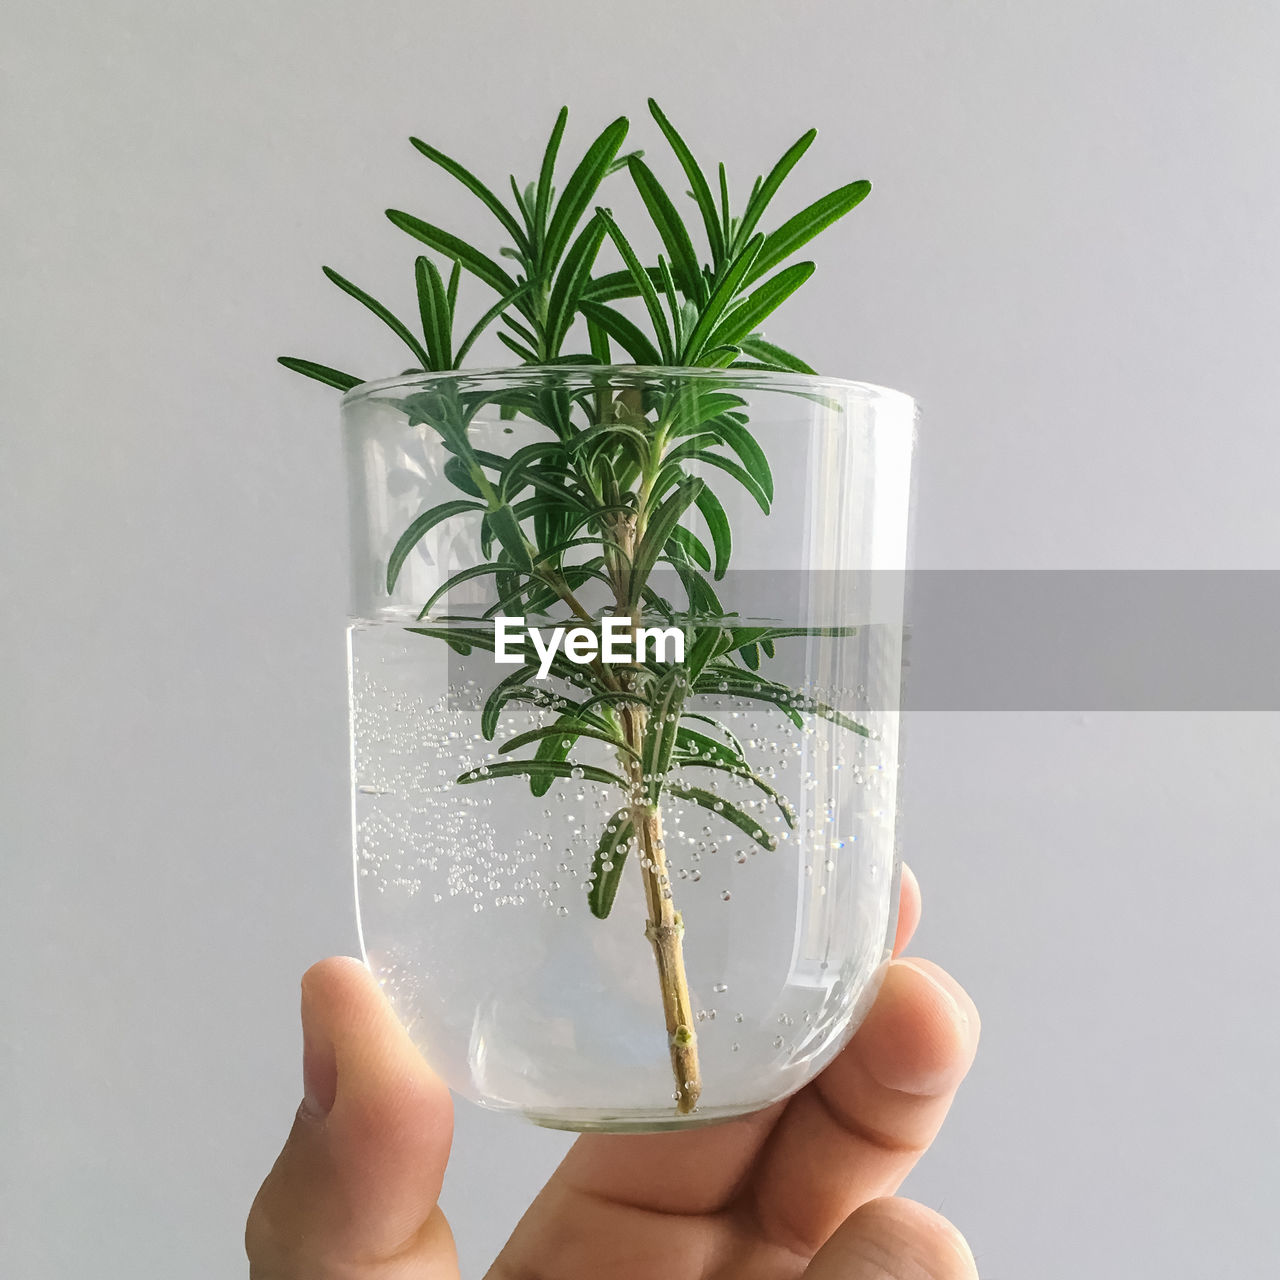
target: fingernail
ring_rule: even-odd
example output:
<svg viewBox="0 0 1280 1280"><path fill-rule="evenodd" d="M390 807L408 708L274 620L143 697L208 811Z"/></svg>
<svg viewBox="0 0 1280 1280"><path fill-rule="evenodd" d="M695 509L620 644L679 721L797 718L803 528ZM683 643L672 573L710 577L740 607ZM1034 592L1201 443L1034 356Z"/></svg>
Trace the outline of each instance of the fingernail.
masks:
<svg viewBox="0 0 1280 1280"><path fill-rule="evenodd" d="M337 1084L337 1067L334 1047L314 1016L309 1011L305 988L302 999L303 1056L303 1076L304 1094L302 1109L317 1119L326 1117L334 1106Z"/></svg>

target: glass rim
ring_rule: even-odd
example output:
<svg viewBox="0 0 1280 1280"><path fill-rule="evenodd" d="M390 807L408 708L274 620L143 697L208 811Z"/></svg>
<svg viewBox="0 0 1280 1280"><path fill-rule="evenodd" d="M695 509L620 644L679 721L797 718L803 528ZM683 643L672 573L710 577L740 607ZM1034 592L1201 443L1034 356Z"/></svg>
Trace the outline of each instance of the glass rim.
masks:
<svg viewBox="0 0 1280 1280"><path fill-rule="evenodd" d="M825 389L873 401L897 402L909 408L914 418L919 406L910 394L875 383L827 376L761 369L621 364L540 364L439 371L416 371L356 384L343 394L340 405L345 408L385 392L408 386L425 386L444 381L491 385L516 384L535 378L559 377L589 379L603 375L640 380L655 379L731 380L735 385L754 390L793 390L815 392Z"/></svg>

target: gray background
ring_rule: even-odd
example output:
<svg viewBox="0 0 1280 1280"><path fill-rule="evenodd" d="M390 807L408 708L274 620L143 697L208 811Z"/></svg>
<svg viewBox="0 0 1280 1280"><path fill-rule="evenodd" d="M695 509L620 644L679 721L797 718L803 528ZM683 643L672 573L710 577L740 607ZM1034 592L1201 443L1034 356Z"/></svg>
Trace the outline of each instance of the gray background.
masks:
<svg viewBox="0 0 1280 1280"><path fill-rule="evenodd" d="M823 370L902 387L923 402L917 561L926 567L1278 567L1276 353L1280 327L1280 7L1241 0L699 4L162 3L9 1L0 51L3 528L3 985L0 989L0 1273L24 1280L242 1275L242 1217L286 1130L300 1091L295 979L310 960L355 946L347 858L342 492L333 397L271 364L290 351L376 375L402 367L375 324L319 276L326 261L410 311L411 243L380 218L389 203L478 229L484 216L405 143L423 133L500 182L514 160L524 168L565 100L574 144L624 110L657 154L643 99L655 92L705 156L721 150L741 183L813 122L823 132L789 196L796 203L847 177L872 176L876 194L817 249L820 274L770 331ZM1280 1249L1275 956L1280 720L1273 714L931 714L911 724L908 853L927 891L919 950L952 967L984 1009L984 1049L945 1134L906 1189L966 1229L987 1280L1270 1275ZM477 1276L566 1142L462 1107L446 1201L470 1276Z"/></svg>

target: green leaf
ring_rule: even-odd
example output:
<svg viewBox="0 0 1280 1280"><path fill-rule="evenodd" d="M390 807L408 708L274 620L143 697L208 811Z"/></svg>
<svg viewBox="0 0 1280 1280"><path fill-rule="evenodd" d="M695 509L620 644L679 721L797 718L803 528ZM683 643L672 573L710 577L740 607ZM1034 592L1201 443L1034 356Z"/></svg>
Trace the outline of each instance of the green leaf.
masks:
<svg viewBox="0 0 1280 1280"><path fill-rule="evenodd" d="M651 453L652 439L645 431L628 423L606 422L586 429L573 438L570 447L575 454L590 446L602 444L622 445L632 448L644 463Z"/></svg>
<svg viewBox="0 0 1280 1280"><path fill-rule="evenodd" d="M668 195L650 169L638 158L628 165L630 174L669 254L677 284L686 297L697 302L704 301L706 296L705 281L701 274L699 261L686 228Z"/></svg>
<svg viewBox="0 0 1280 1280"><path fill-rule="evenodd" d="M768 851L777 848L777 838L764 830L760 820L712 792L705 789L677 782L669 782L666 787L667 793L690 801L716 813L740 829Z"/></svg>
<svg viewBox="0 0 1280 1280"><path fill-rule="evenodd" d="M522 227L493 192L473 174L460 164L427 143L415 137L410 137L410 143L423 155L451 175L481 200L499 220L521 249L528 249L529 243Z"/></svg>
<svg viewBox="0 0 1280 1280"><path fill-rule="evenodd" d="M745 415L726 415L706 425L738 456L747 471L758 484L761 492L771 505L774 495L774 484L771 470L766 454L742 420Z"/></svg>
<svg viewBox="0 0 1280 1280"><path fill-rule="evenodd" d="M745 758L728 743L682 725L677 735L676 750L684 764L703 759L720 761L725 767L743 771L748 768Z"/></svg>
<svg viewBox="0 0 1280 1280"><path fill-rule="evenodd" d="M385 212L392 223L412 236L460 264L499 293L505 295L517 291L519 285L502 267L475 248L450 233L407 213L392 209Z"/></svg>
<svg viewBox="0 0 1280 1280"><path fill-rule="evenodd" d="M593 218L570 247L559 271L549 299L545 329L549 354L558 353L569 331L578 308L578 303L607 230L598 218Z"/></svg>
<svg viewBox="0 0 1280 1280"><path fill-rule="evenodd" d="M516 206L524 220L525 227L531 237L533 233L533 221L534 207L530 200L532 192L532 186L526 188L523 193L520 189L514 174L509 176L509 183ZM527 258L528 254L523 251L512 251L522 259Z"/></svg>
<svg viewBox="0 0 1280 1280"><path fill-rule="evenodd" d="M484 511L483 503L465 500L453 500L438 505L419 515L400 537L389 558L386 579L388 595L393 591L398 575L409 554L425 534L437 525L453 516L470 511Z"/></svg>
<svg viewBox="0 0 1280 1280"><path fill-rule="evenodd" d="M670 329L656 290L653 284L624 234L606 209L598 208L597 214L623 259L636 284L637 289L647 309L661 356L661 364L670 364L674 362L675 355Z"/></svg>
<svg viewBox="0 0 1280 1280"><path fill-rule="evenodd" d="M566 446L557 440L540 440L522 447L504 461L499 474L498 490L504 500L509 501L531 483L527 474L534 463L549 458L562 461L567 457ZM533 513L522 509L519 513L521 520Z"/></svg>
<svg viewBox="0 0 1280 1280"><path fill-rule="evenodd" d="M512 292L504 296L484 313L469 332L459 347L455 357L455 364L460 365L476 341L493 320L527 293L530 286L526 283L519 286ZM454 282L459 265L455 263L454 278L451 278L451 287Z"/></svg>
<svg viewBox="0 0 1280 1280"><path fill-rule="evenodd" d="M566 471L548 469L538 470L530 469L525 474L525 479L540 491L552 497L559 508L563 509L566 505L585 510L586 505L575 489L566 485L563 480L571 474Z"/></svg>
<svg viewBox="0 0 1280 1280"><path fill-rule="evenodd" d="M512 574L524 577L541 578L536 572L515 569L511 564L498 562L470 566L452 575L435 590L418 615L419 619L427 617L433 605L456 586L480 577L490 575Z"/></svg>
<svg viewBox="0 0 1280 1280"><path fill-rule="evenodd" d="M838 710L820 701L809 700L802 703L802 709L836 724L859 735L870 739L876 736L869 727L853 720Z"/></svg>
<svg viewBox="0 0 1280 1280"><path fill-rule="evenodd" d="M666 498L651 518L636 551L631 578L632 586L630 603L634 604L639 587L644 583L680 519L704 486L704 481L694 477L688 477L681 481L672 495Z"/></svg>
<svg viewBox="0 0 1280 1280"><path fill-rule="evenodd" d="M688 338L681 356L681 364L696 364L698 357L709 344L708 340L726 310L744 283L764 243L764 237L758 234L744 246L703 307L697 323Z"/></svg>
<svg viewBox="0 0 1280 1280"><path fill-rule="evenodd" d="M587 324L589 342L592 356L603 365L608 365L611 360L611 353L608 334L596 321L588 319Z"/></svg>
<svg viewBox="0 0 1280 1280"><path fill-rule="evenodd" d="M695 720L709 725L720 733L739 758L745 759L745 750L742 744L732 732L719 721L709 716L685 710L683 717L686 720Z"/></svg>
<svg viewBox="0 0 1280 1280"><path fill-rule="evenodd" d="M814 202L769 234L747 279L747 284L765 274L822 231L856 207L871 191L871 182L860 180L846 185Z"/></svg>
<svg viewBox="0 0 1280 1280"><path fill-rule="evenodd" d="M736 346L723 345L709 345L702 354L700 361L701 366L708 368L728 368L733 366L741 354L740 348Z"/></svg>
<svg viewBox="0 0 1280 1280"><path fill-rule="evenodd" d="M621 117L606 128L592 144L565 186L551 218L542 252L542 268L549 271L557 264L582 216L593 200L600 183L617 153L629 127L626 117Z"/></svg>
<svg viewBox="0 0 1280 1280"><path fill-rule="evenodd" d="M718 168L720 199L720 212L724 238L726 245L732 247L735 237L729 197L727 173L724 163L720 161Z"/></svg>
<svg viewBox="0 0 1280 1280"><path fill-rule="evenodd" d="M438 371L451 369L453 362L451 344L452 319L445 285L437 268L424 254L415 259L415 280L421 320L428 354L430 359L429 368Z"/></svg>
<svg viewBox="0 0 1280 1280"><path fill-rule="evenodd" d="M679 718L689 686L685 670L680 666L673 666L666 671L656 684L650 699L650 714L643 747L642 767L647 797L650 803L657 803L665 779L669 769L679 727Z"/></svg>
<svg viewBox="0 0 1280 1280"><path fill-rule="evenodd" d="M677 767L702 767L730 773L749 782L774 802L790 828L794 829L797 821L797 815L791 800L754 772L740 759L736 760L728 753L705 758L703 752L699 751L693 755L676 757L674 762ZM696 735L712 747L724 747L713 739Z"/></svg>
<svg viewBox="0 0 1280 1280"><path fill-rule="evenodd" d="M512 316L505 314L501 316L501 323L507 325L515 335L531 349L535 349L540 344L537 335L529 328L518 321Z"/></svg>
<svg viewBox="0 0 1280 1280"><path fill-rule="evenodd" d="M803 728L804 721L796 705L798 699L794 692L786 687L763 679L739 668L715 664L707 668L697 688L697 692L723 695L767 702L779 708L797 728Z"/></svg>
<svg viewBox="0 0 1280 1280"><path fill-rule="evenodd" d="M572 778L616 786L624 790L628 790L628 784L623 778L609 771L590 765L574 764L564 761L521 760L517 761L494 762L463 773L455 781L465 784L505 777L523 776L553 779L560 778ZM575 770L581 770L581 774L575 774Z"/></svg>
<svg viewBox="0 0 1280 1280"><path fill-rule="evenodd" d="M462 269L460 262L455 260L452 265L446 290L449 312L452 318L456 309L459 284Z"/></svg>
<svg viewBox="0 0 1280 1280"><path fill-rule="evenodd" d="M753 192L745 210L737 234L739 240L745 240L754 230L768 205L791 170L817 137L817 129L810 129L788 149L775 165L769 174Z"/></svg>
<svg viewBox="0 0 1280 1280"><path fill-rule="evenodd" d="M640 149L616 157L611 163L606 171L606 176L610 175L628 166L633 159L642 159L645 153Z"/></svg>
<svg viewBox="0 0 1280 1280"><path fill-rule="evenodd" d="M691 321L696 320L696 310L681 302L680 294L670 267L663 255L658 254L658 266L662 279L664 292L671 320L673 339L673 347L678 348L682 343L685 326L684 319L687 314Z"/></svg>
<svg viewBox="0 0 1280 1280"><path fill-rule="evenodd" d="M324 365L294 357L278 357L278 363L290 370L345 392L365 380Z"/></svg>
<svg viewBox="0 0 1280 1280"><path fill-rule="evenodd" d="M627 704L648 706L648 699L643 695L634 691L604 691L593 695L576 706L576 710L579 715L597 705L609 706Z"/></svg>
<svg viewBox="0 0 1280 1280"><path fill-rule="evenodd" d="M778 346L765 340L758 335L749 335L740 339L738 343L744 354L769 366L807 375L815 375L816 371L802 360Z"/></svg>
<svg viewBox="0 0 1280 1280"><path fill-rule="evenodd" d="M692 688L708 663L714 654L720 635L720 627L704 625L696 629L696 635L686 654L685 669Z"/></svg>
<svg viewBox="0 0 1280 1280"><path fill-rule="evenodd" d="M583 296L593 302L604 303L639 296L638 288L630 270L622 270L605 274L592 280L585 290ZM646 268L647 273L655 288L661 285L661 275L657 268Z"/></svg>
<svg viewBox="0 0 1280 1280"><path fill-rule="evenodd" d="M713 575L716 580L724 579L732 548L731 532L727 515L721 503L708 485L699 494L695 501L708 527L715 555L715 561Z"/></svg>
<svg viewBox="0 0 1280 1280"><path fill-rule="evenodd" d="M700 451L718 446L721 442L719 434L712 431L702 431L685 439L679 446L663 456L664 470L676 464L697 456ZM665 491L655 487L655 491L660 492Z"/></svg>
<svg viewBox="0 0 1280 1280"><path fill-rule="evenodd" d="M509 504L505 504L490 508L487 514L489 525L495 536L511 558L515 567L522 571L532 571L533 565L529 545L524 536L519 522Z"/></svg>
<svg viewBox="0 0 1280 1280"><path fill-rule="evenodd" d="M571 749L577 744L582 726L573 713L567 713L560 716L552 726L559 732L554 736L545 736L539 741L534 760L540 763L556 763L565 761ZM530 793L536 797L545 796L555 778L547 774L535 774L529 777Z"/></svg>
<svg viewBox="0 0 1280 1280"><path fill-rule="evenodd" d="M580 311L622 347L636 364L643 366L661 366L663 362L662 356L646 335L627 317L613 308L584 298L579 304Z"/></svg>
<svg viewBox="0 0 1280 1280"><path fill-rule="evenodd" d="M751 333L770 314L812 275L815 265L811 262L801 262L786 268L768 280L730 311L712 333L708 341L708 347L736 344Z"/></svg>
<svg viewBox="0 0 1280 1280"><path fill-rule="evenodd" d="M419 360L423 369L430 369L430 360L426 351L409 329L380 302L330 268L326 266L321 268L328 279L367 308L387 325L410 349Z"/></svg>
<svg viewBox="0 0 1280 1280"><path fill-rule="evenodd" d="M536 365L539 361L538 354L522 344L517 342L506 333L499 331L495 334L499 340L519 357L523 363Z"/></svg>
<svg viewBox="0 0 1280 1280"><path fill-rule="evenodd" d="M503 678L488 694L481 715L481 728L483 736L488 740L492 740L496 733L500 714L506 703L513 700L529 700L535 696L541 702L549 692L543 687L526 684L528 680L536 678L539 667L535 663L521 667Z"/></svg>
<svg viewBox="0 0 1280 1280"><path fill-rule="evenodd" d="M740 465L731 459L704 449L698 449L688 453L680 452L680 459L674 464L665 464L658 483L655 487L659 492L665 491L665 483L671 479L665 474L671 465L673 474L683 474L682 465L691 462L712 466L730 475L742 485L755 500L765 515L769 513L771 503L765 491L758 481Z"/></svg>
<svg viewBox="0 0 1280 1280"><path fill-rule="evenodd" d="M466 460L461 457L453 456L446 461L443 468L444 475L454 487L476 498L480 498L484 496L474 477Z"/></svg>
<svg viewBox="0 0 1280 1280"><path fill-rule="evenodd" d="M712 567L712 560L710 552L698 537L688 529L678 526L673 530L668 543L674 542L688 558L705 570L710 571Z"/></svg>
<svg viewBox="0 0 1280 1280"><path fill-rule="evenodd" d="M650 98L647 105L676 156L690 184L692 195L700 210L704 223L713 260L718 264L727 257L727 246L723 237L713 198L706 178L683 139L661 110L654 99Z"/></svg>
<svg viewBox="0 0 1280 1280"><path fill-rule="evenodd" d="M562 742L570 736L559 723L529 730L517 735L499 747L499 752L504 754L534 742L558 737ZM572 728L572 735L576 737L587 737L605 742L628 755L638 759L640 755L615 733L609 730L578 723Z"/></svg>
<svg viewBox="0 0 1280 1280"><path fill-rule="evenodd" d="M534 219L540 237L545 231L550 208L555 164L560 144L567 121L568 107L561 108L549 139L542 161L535 202Z"/></svg>
<svg viewBox="0 0 1280 1280"><path fill-rule="evenodd" d="M688 596L688 613L697 617L704 618L722 616L724 609L714 590L701 572L691 561L684 557L682 551L666 557L675 569Z"/></svg>
<svg viewBox="0 0 1280 1280"><path fill-rule="evenodd" d="M625 861L634 831L631 809L623 808L616 812L607 822L594 855L588 886L588 907L596 918L605 919L610 913L618 890Z"/></svg>
<svg viewBox="0 0 1280 1280"><path fill-rule="evenodd" d="M670 414L672 436L687 436L703 424L730 412L744 408L748 404L741 395L726 390L710 389L699 385L697 381L690 380L679 387L675 404Z"/></svg>

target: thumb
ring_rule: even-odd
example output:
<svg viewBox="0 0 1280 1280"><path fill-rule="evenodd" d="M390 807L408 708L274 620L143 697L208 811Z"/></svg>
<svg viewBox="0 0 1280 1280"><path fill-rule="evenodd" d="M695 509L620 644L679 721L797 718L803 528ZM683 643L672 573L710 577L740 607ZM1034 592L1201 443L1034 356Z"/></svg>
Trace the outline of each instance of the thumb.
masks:
<svg viewBox="0 0 1280 1280"><path fill-rule="evenodd" d="M978 1280L972 1253L963 1237L945 1218L919 1203L900 1197L883 1197L864 1204L846 1220L814 1258L804 1275L804 1280Z"/></svg>
<svg viewBox="0 0 1280 1280"><path fill-rule="evenodd" d="M458 1273L450 1231L437 1204L452 1135L452 1108L447 1088L430 1070L399 1023L372 975L358 960L338 956L313 965L301 980L305 1095L284 1148L253 1202L245 1232L252 1280L391 1280L412 1274L416 1280L456 1280Z"/></svg>

